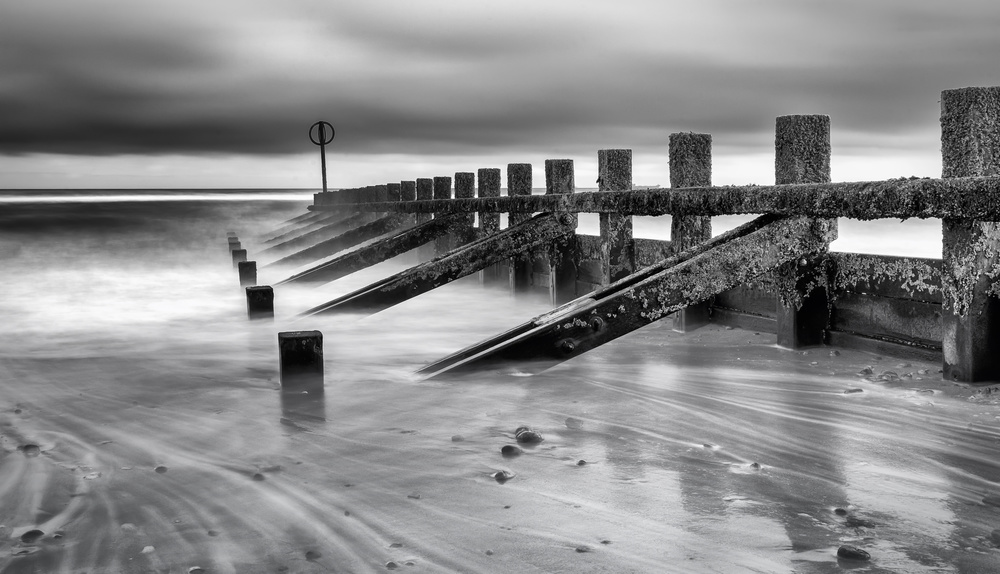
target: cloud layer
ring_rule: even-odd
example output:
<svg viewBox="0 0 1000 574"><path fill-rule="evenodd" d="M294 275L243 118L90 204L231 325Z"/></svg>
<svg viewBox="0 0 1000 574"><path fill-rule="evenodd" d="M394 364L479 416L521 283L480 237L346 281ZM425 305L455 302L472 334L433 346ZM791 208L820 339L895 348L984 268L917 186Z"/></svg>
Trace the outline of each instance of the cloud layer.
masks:
<svg viewBox="0 0 1000 574"><path fill-rule="evenodd" d="M555 154L588 153L602 147L664 146L670 131L712 132L717 145L752 152L767 151L776 115L799 113L829 113L841 146L907 149L915 138L936 138L939 93L943 89L1000 83L995 58L1000 52L1000 10L993 0L778 1L708 0L692 3L634 0L594 2L576 0L481 2L367 0L363 2L295 0L133 2L40 0L7 3L0 25L0 154L291 154L311 150L305 130L315 119L327 119L337 128L336 150L354 154L482 154L508 150L550 150Z"/></svg>

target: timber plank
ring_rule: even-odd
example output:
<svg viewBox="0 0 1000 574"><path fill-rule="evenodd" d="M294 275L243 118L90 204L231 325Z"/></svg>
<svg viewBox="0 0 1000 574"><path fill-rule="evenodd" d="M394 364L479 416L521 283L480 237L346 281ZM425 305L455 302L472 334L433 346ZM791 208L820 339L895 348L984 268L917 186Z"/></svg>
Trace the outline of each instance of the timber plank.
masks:
<svg viewBox="0 0 1000 574"><path fill-rule="evenodd" d="M940 347L942 338L942 305L913 300L874 296L856 293L843 292L839 294L833 306L830 326L832 330L852 333L869 337L907 342L927 347Z"/></svg>
<svg viewBox="0 0 1000 574"><path fill-rule="evenodd" d="M390 232L405 224L405 216L398 214L393 214L345 232L335 237L321 242L280 259L268 265L301 264L305 262L318 260Z"/></svg>

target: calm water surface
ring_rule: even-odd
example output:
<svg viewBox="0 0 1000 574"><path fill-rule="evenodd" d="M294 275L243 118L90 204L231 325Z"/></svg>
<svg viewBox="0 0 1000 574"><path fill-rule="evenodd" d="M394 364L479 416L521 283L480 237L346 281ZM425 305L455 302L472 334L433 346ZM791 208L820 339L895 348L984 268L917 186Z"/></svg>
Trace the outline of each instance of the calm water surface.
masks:
<svg viewBox="0 0 1000 574"><path fill-rule="evenodd" d="M253 256L263 249L257 234L303 212L307 200L232 199L0 204L0 259L4 272L0 326L0 572L412 572L1000 572L1000 551L990 533L1000 528L1000 507L989 505L1000 489L1000 395L941 383L936 366L855 352L788 351L775 348L773 335L712 327L682 335L658 323L532 378L485 373L447 382L415 380L413 369L549 309L543 301L515 301L468 281L446 287L376 315L296 319L297 312L402 269L407 262L389 262L320 288L278 289L275 321L249 322L224 233L236 230ZM326 339L326 391L321 395L281 396L277 379L276 332L319 328ZM547 440L510 459L500 453L520 424L536 428ZM846 543L871 552L869 563L837 562L836 548ZM868 365L905 376L889 384L862 380L857 370ZM937 223L926 225L903 242L931 252L936 244L921 237ZM281 280L292 271L267 268L260 273L263 284ZM887 235L879 229L861 233L861 244ZM503 484L492 477L498 470L514 474Z"/></svg>

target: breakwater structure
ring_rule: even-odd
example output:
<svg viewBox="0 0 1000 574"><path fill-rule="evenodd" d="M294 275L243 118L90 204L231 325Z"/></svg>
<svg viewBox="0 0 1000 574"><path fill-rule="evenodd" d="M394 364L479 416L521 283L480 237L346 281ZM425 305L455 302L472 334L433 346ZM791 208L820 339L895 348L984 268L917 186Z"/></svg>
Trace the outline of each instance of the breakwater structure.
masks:
<svg viewBox="0 0 1000 574"><path fill-rule="evenodd" d="M991 382L1000 378L1000 87L951 89L941 94L942 177L840 183L830 182L830 117L821 115L778 116L775 135L775 185L711 186L711 134L675 133L669 135L670 188L634 189L631 149L598 150L598 192L575 192L573 160L552 159L545 162L545 195L532 195L532 166L521 163L507 164L505 197L499 168L317 193L308 212L271 231L260 254L276 265L310 266L271 286L279 295L283 284L331 281L407 252L415 264L409 269L300 313L304 316L339 312L374 313L462 277L477 274L485 285L506 285L513 293L548 292L553 310L426 366L418 366L420 375L433 377L516 362L520 371L536 372L574 357L654 321L672 320L677 331L692 331L710 322L776 334L778 345L794 349L824 345L942 361L942 377L952 381ZM837 232L837 219L936 218L942 221L943 259L931 259L828 252ZM632 216L672 215L670 241L633 238ZM712 237L711 216L753 214L759 217L735 229ZM599 213L600 236L576 234L578 213ZM235 265L246 258L237 238L229 238ZM508 214L508 225L501 230L502 213Z"/></svg>

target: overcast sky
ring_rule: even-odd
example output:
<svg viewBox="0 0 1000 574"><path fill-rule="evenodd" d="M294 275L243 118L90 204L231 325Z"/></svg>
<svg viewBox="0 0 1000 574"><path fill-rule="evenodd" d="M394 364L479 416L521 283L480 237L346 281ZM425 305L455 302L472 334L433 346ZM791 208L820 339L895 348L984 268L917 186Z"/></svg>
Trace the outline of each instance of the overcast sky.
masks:
<svg viewBox="0 0 1000 574"><path fill-rule="evenodd" d="M773 118L783 114L820 113L832 116L834 180L940 175L938 100L942 89L1000 84L1000 4L995 0L708 0L673 2L666 0L507 0L500 2L425 0L156 0L12 0L3 3L0 32L0 187L319 187L318 149L307 140L308 125L321 118L336 126L336 138L328 150L331 186L373 184L531 161L539 171L545 158L571 157L577 161L577 186L593 186L598 148L633 148L636 184L668 184L666 148L669 133L687 130L713 134L716 183L773 183Z"/></svg>

